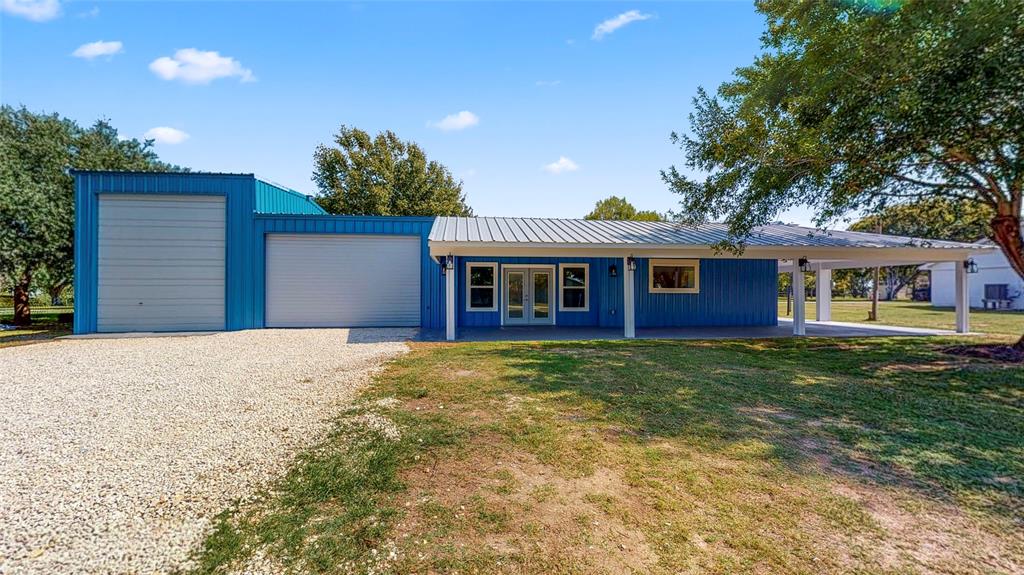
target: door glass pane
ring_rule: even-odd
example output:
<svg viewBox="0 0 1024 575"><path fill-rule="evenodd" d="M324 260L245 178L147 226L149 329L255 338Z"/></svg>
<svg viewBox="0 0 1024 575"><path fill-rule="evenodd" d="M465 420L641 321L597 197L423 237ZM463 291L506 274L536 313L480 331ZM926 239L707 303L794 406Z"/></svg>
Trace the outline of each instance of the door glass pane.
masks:
<svg viewBox="0 0 1024 575"><path fill-rule="evenodd" d="M508 273L507 308L508 317L514 319L520 319L524 317L524 274L520 272Z"/></svg>
<svg viewBox="0 0 1024 575"><path fill-rule="evenodd" d="M547 272L535 272L533 275L533 317L539 319L548 318L550 311L549 307L550 293L550 274Z"/></svg>

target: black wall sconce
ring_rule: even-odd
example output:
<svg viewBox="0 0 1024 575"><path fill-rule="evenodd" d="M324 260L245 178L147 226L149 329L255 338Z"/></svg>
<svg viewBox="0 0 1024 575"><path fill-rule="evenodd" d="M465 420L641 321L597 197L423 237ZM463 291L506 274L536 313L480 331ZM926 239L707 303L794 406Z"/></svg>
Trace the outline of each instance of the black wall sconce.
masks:
<svg viewBox="0 0 1024 575"><path fill-rule="evenodd" d="M629 256L626 261L626 265L628 270L632 272L636 270L636 261L634 257L633 256Z"/></svg>
<svg viewBox="0 0 1024 575"><path fill-rule="evenodd" d="M611 264L608 269L610 278L611 277L617 277L618 275L618 270L616 265L615 264Z"/></svg>
<svg viewBox="0 0 1024 575"><path fill-rule="evenodd" d="M963 265L965 269L967 274L974 274L978 273L978 265L973 259L969 259L965 261L964 260Z"/></svg>
<svg viewBox="0 0 1024 575"><path fill-rule="evenodd" d="M441 266L441 272L442 276L446 275L447 271L454 270L455 264L455 258L451 255L446 256L442 256L439 258Z"/></svg>
<svg viewBox="0 0 1024 575"><path fill-rule="evenodd" d="M798 263L799 269L803 272L807 273L813 271L810 264L808 258L804 257L800 257Z"/></svg>

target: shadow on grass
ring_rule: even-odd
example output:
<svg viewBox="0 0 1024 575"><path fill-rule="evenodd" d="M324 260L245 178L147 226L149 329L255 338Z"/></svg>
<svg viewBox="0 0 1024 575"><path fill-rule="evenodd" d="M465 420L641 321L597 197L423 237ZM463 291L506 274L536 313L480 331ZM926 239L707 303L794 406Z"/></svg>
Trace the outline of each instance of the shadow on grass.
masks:
<svg viewBox="0 0 1024 575"><path fill-rule="evenodd" d="M954 358L938 353L929 339L873 339L867 340L777 340L710 342L608 342L520 344L464 347L462 353L486 357L496 353L509 369L508 382L553 395L565 411L589 404L596 421L604 421L643 441L660 437L678 438L701 450L722 452L742 443L757 439L772 446L764 455L803 473L811 468L878 484L897 484L1020 522L1024 487L1024 369Z"/></svg>

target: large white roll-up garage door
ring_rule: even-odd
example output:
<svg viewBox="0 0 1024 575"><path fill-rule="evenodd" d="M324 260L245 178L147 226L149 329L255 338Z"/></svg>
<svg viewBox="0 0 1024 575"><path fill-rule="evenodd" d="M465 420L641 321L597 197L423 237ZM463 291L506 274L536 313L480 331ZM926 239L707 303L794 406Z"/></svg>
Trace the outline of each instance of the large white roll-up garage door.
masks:
<svg viewBox="0 0 1024 575"><path fill-rule="evenodd" d="M420 326L420 239L414 236L290 234L269 234L266 240L266 327L341 327Z"/></svg>
<svg viewBox="0 0 1024 575"><path fill-rule="evenodd" d="M225 200L224 196L100 194L99 199L98 255L98 295L97 328L99 332L225 330Z"/></svg>

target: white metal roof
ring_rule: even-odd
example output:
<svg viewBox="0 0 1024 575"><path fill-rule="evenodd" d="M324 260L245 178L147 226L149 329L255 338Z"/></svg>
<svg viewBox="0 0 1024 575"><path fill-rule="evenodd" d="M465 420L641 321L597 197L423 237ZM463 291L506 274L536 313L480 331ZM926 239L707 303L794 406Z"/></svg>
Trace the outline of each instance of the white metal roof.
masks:
<svg viewBox="0 0 1024 575"><path fill-rule="evenodd" d="M431 243L541 246L553 244L563 245L624 247L645 246L705 247L729 240L727 225L714 223L695 226L688 226L673 222L653 222L533 218L466 217L437 217L428 238ZM920 248L962 250L980 248L976 244L846 231L825 231L801 226L778 224L756 227L746 241L748 247L877 248Z"/></svg>

